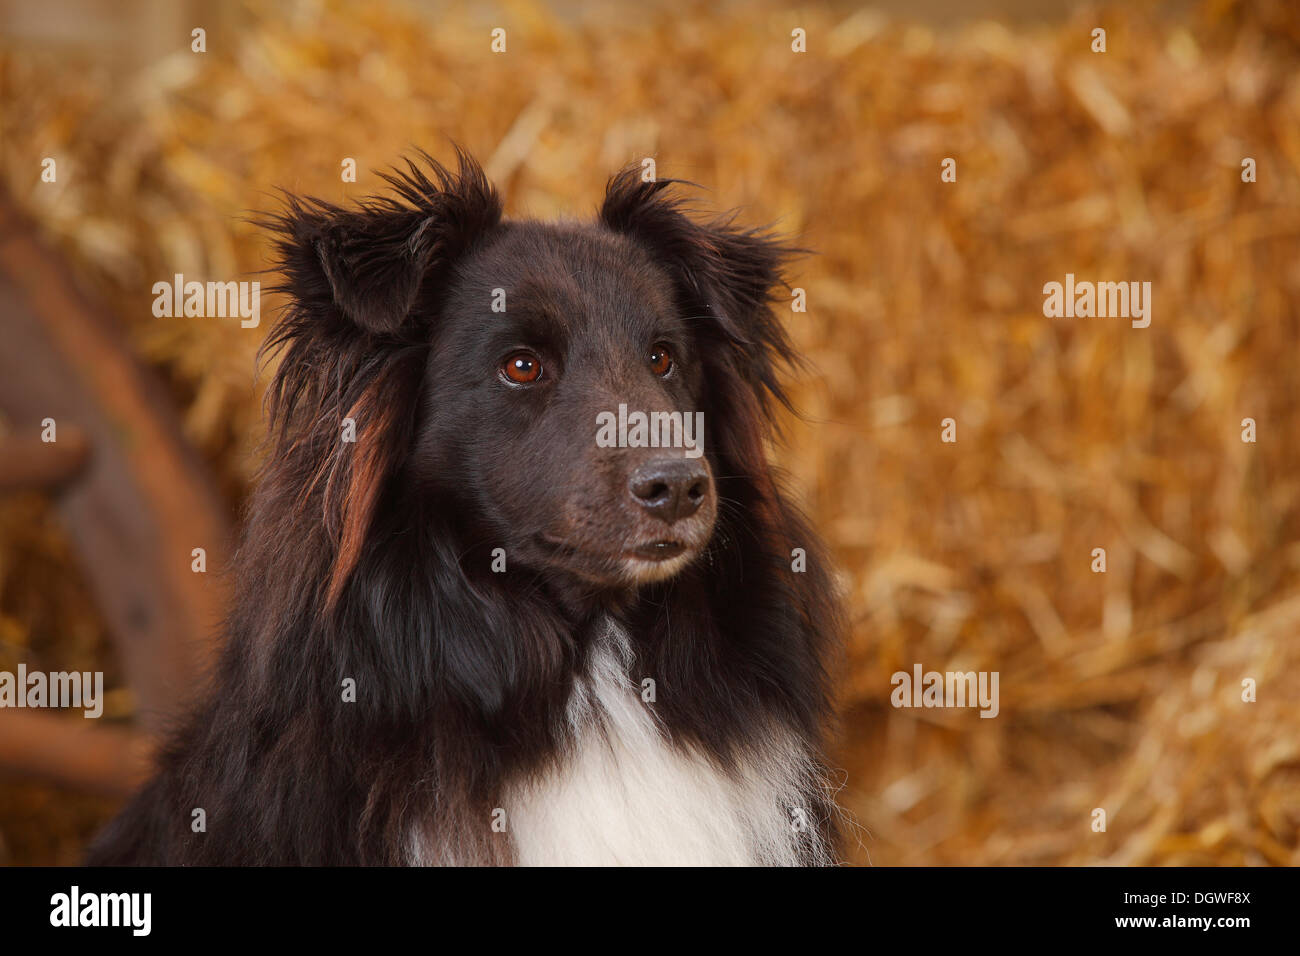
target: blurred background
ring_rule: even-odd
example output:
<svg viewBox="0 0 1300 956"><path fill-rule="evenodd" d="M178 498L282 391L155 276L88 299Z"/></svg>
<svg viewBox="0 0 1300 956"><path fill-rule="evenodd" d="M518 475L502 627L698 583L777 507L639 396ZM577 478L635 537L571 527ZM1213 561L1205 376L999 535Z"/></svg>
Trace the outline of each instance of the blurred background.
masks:
<svg viewBox="0 0 1300 956"><path fill-rule="evenodd" d="M109 692L101 721L59 711L0 710L0 863L72 863L146 768L150 738L193 690L226 597L221 569L259 458L261 385L254 359L277 304L267 297L257 329L233 319L154 317L154 282L265 280L269 246L245 217L275 206L277 187L342 202L383 188L375 173L420 146L447 160L455 140L484 162L515 217L591 216L612 170L653 156L659 173L702 183L701 203L783 231L817 252L792 270L809 308L785 318L811 363L777 456L832 548L852 620L836 749L842 803L863 826L849 859L877 864L1297 864L1300 844L1300 8L1288 0L1099 6L1026 0L592 5L522 1L481 6L311 2L242 5L184 0L0 0L0 670L101 670ZM890 675L923 668L1000 672L1000 715L890 707ZM1044 318L1042 286L1070 272L1080 279L1152 282L1152 322ZM44 418L58 422L55 446L38 439ZM957 182L940 182L941 161L956 159ZM206 551L208 574L191 572L194 547ZM957 442L939 441L944 418L957 422ZM806 30L807 53L791 52L793 29ZM494 27L506 29L506 53L491 52ZM1106 549L1107 572L1093 573L1093 548ZM1242 442L1243 418L1255 419L1258 441ZM1106 30L1106 53L1092 52L1094 29Z"/></svg>

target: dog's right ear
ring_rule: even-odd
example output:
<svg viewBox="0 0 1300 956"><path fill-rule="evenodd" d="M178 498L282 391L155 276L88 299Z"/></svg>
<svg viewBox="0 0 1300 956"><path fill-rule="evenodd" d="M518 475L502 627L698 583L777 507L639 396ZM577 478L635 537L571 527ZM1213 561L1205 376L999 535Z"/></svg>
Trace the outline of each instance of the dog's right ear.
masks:
<svg viewBox="0 0 1300 956"><path fill-rule="evenodd" d="M284 211L261 222L275 233L281 283L275 290L289 295L290 302L262 346L262 355L281 354L266 394L268 426L275 443L272 456L295 471L293 507L303 521L318 513L332 551L327 606L336 604L360 557L377 504L389 477L398 469L408 449L431 324L450 270L471 247L501 221L500 199L475 161L458 149L459 168L453 173L423 153L421 165L408 161L406 169L380 175L394 188L394 195L363 200L352 208L289 196ZM341 439L344 427L355 429L354 440Z"/></svg>
<svg viewBox="0 0 1300 956"><path fill-rule="evenodd" d="M394 189L396 195L364 199L354 208L344 208L320 200L288 196L285 211L266 222L278 236L279 267L285 281L277 290L289 293L297 310L317 322L339 319L369 333L392 336L404 331L419 302L421 289L433 286L470 244L501 220L501 201L476 161L458 149L458 169L453 172L421 152L426 169L408 160L407 169L380 174Z"/></svg>

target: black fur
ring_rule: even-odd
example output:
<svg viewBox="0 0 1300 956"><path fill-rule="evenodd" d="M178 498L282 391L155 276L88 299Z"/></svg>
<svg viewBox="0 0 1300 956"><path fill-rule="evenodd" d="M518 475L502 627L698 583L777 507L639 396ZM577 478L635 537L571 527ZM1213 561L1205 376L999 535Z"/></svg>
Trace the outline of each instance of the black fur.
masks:
<svg viewBox="0 0 1300 956"><path fill-rule="evenodd" d="M348 209L293 197L273 220L289 306L267 344L283 353L268 394L270 448L236 564L236 599L213 688L161 752L156 775L95 843L93 864L400 864L410 862L410 833L421 833L437 859L511 863L511 837L488 826L505 781L542 769L565 752L565 702L604 615L622 622L633 643L639 673L656 678L659 715L676 741L694 743L726 766L745 757L775 720L817 752L829 713L827 666L840 630L827 563L815 536L781 492L764 455L773 398L784 403L777 376L793 351L768 301L789 251L763 234L690 218L664 180L645 184L634 169L612 178L597 224L505 222L497 195L472 160L461 153L454 173L429 160L387 177L396 194ZM646 518L626 504L626 474L644 455L593 447L594 413L630 406L704 411L716 523L703 528L698 557L668 581L630 586L610 550L642 534ZM536 353L550 379L521 390L495 375L501 355L521 343ZM644 374L642 343L667 342L676 363L667 378ZM824 792L807 796L817 826L832 829L833 808ZM793 548L807 551L807 573L791 572ZM506 314L490 311L495 288L507 290ZM495 546L507 554L507 573L490 570ZM342 701L343 679L356 680L357 702ZM346 418L356 421L356 443L339 440ZM206 833L190 828L195 807L206 813Z"/></svg>

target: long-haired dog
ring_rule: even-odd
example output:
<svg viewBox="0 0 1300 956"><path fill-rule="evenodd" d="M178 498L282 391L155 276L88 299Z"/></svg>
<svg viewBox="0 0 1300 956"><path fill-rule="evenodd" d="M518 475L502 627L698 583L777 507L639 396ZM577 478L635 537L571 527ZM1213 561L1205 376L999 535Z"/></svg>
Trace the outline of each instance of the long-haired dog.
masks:
<svg viewBox="0 0 1300 956"><path fill-rule="evenodd" d="M777 375L795 356L769 303L789 251L768 235L694 217L664 180L646 182L634 168L612 178L595 224L508 221L481 169L462 152L454 171L428 158L385 176L395 193L348 208L296 197L272 218L289 305L267 343L282 352L268 395L270 455L253 500L236 569L236 601L212 689L161 751L156 775L99 838L89 858L97 864L819 864L835 862L836 812L822 765L821 740L829 714L828 661L839 640L836 601L821 545L778 486L764 452L775 405L786 401Z"/></svg>

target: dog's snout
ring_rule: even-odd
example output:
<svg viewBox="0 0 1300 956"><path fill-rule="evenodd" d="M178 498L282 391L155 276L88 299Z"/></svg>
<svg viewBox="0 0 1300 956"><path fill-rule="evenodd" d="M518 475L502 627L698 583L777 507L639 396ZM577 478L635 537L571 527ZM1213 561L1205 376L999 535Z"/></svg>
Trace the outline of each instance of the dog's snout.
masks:
<svg viewBox="0 0 1300 956"><path fill-rule="evenodd" d="M669 523L688 517L696 512L707 497L709 489L708 472L700 459L675 458L671 459L656 459L637 468L630 477L629 488L632 496L647 512Z"/></svg>

